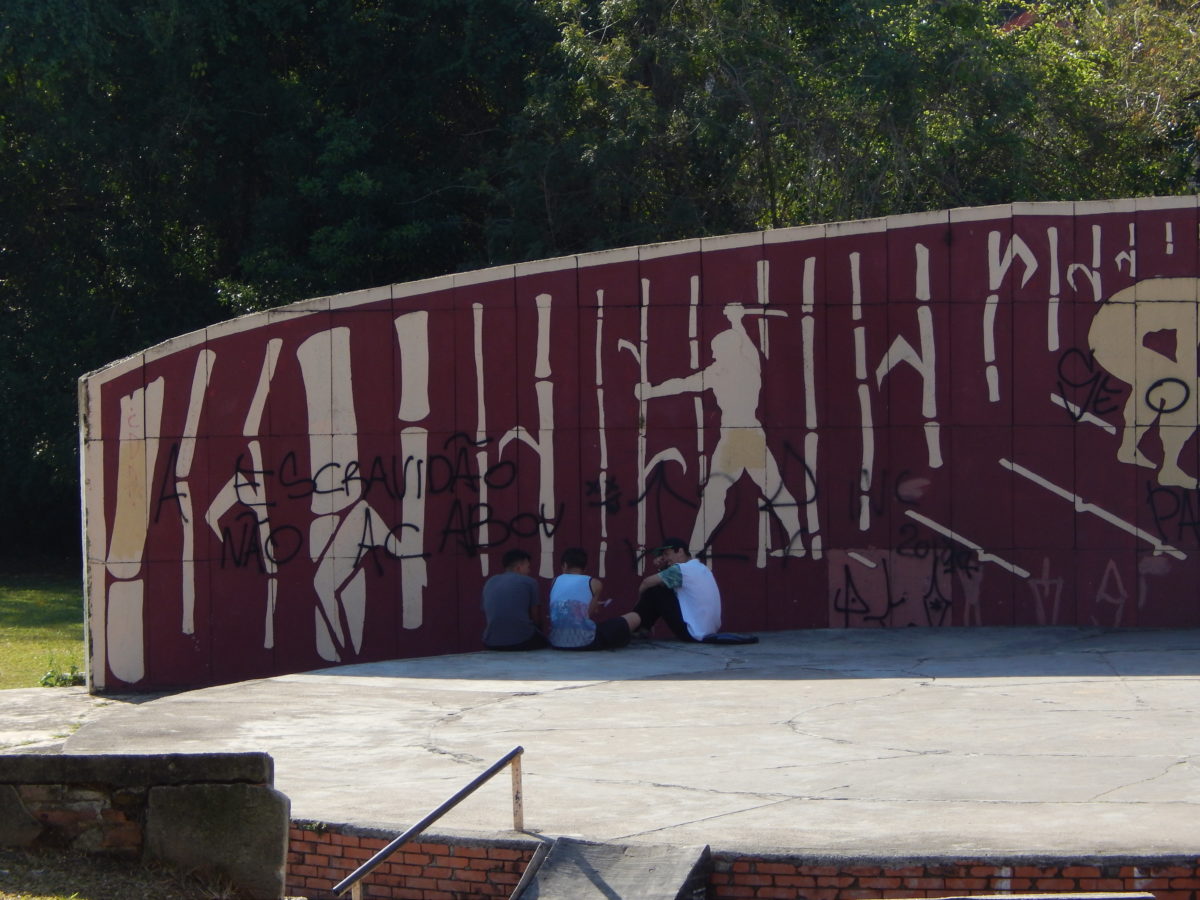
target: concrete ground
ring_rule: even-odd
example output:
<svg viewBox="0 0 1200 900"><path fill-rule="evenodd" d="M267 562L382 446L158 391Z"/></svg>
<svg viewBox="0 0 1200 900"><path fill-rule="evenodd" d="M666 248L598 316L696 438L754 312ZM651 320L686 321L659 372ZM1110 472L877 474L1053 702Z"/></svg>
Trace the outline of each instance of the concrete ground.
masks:
<svg viewBox="0 0 1200 900"><path fill-rule="evenodd" d="M129 753L265 750L276 760L276 786L291 798L294 818L404 829L517 744L522 746L527 830L601 841L708 844L715 850L867 856L1197 854L1200 841L1200 631L1110 631L1069 628L830 630L763 634L758 645L724 646L648 642L605 653L480 653L355 665L150 698L91 698L79 688L0 691L0 748L6 752ZM511 834L510 778L502 773L435 826L436 833Z"/></svg>

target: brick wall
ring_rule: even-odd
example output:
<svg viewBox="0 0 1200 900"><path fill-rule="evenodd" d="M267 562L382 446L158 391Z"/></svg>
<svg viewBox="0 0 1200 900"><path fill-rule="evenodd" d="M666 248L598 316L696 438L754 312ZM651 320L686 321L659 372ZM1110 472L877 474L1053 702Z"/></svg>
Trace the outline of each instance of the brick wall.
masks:
<svg viewBox="0 0 1200 900"><path fill-rule="evenodd" d="M505 840L464 840L438 837L406 844L366 878L366 896L391 900L451 900L455 898L510 897L538 843L535 839ZM326 826L320 823L292 822L286 875L289 893L315 900L334 897L332 888L395 837L395 833L347 826Z"/></svg>
<svg viewBox="0 0 1200 900"><path fill-rule="evenodd" d="M714 852L709 896L717 900L729 898L786 898L790 900L865 900L869 898L930 898L976 894L1089 891L1150 891L1160 900L1200 900L1200 857L1113 857L1055 860L1043 858L890 860L818 859L784 855L751 856ZM499 839L448 837L440 835L404 846L366 879L368 897L390 900L462 900L480 897L509 897L539 842L535 838ZM293 821L288 859L288 892L314 900L329 900L334 885L396 836L380 830Z"/></svg>
<svg viewBox="0 0 1200 900"><path fill-rule="evenodd" d="M140 856L143 844L143 824L148 788L117 788L107 785L34 784L14 786L21 805L52 837L47 843L81 850L135 858Z"/></svg>
<svg viewBox="0 0 1200 900"><path fill-rule="evenodd" d="M1197 900L1196 889L1200 886L1200 858L1180 859L1175 857L1158 859L1092 858L1084 860L936 860L862 864L849 860L815 862L783 857L742 857L714 853L714 871L710 879L713 898L803 898L807 900L863 900L867 898L928 898L979 894L1093 891L1152 891L1158 900Z"/></svg>

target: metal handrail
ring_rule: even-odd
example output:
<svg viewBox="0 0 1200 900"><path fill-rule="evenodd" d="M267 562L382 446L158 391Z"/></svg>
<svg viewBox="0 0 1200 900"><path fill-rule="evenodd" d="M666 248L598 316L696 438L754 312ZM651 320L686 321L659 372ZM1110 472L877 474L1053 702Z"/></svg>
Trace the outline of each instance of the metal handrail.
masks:
<svg viewBox="0 0 1200 900"><path fill-rule="evenodd" d="M417 835L489 780L507 765L512 765L513 831L524 831L523 808L523 798L521 780L521 758L523 747L517 746L431 812L379 851L333 888L334 894L341 895L348 889L353 889L352 900L361 900L362 892L361 880L401 846Z"/></svg>

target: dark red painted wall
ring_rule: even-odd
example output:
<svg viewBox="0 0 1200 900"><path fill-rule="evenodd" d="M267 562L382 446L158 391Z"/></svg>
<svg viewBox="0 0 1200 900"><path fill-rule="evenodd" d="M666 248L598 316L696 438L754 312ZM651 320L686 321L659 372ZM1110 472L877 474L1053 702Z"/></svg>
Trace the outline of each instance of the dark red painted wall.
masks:
<svg viewBox="0 0 1200 900"><path fill-rule="evenodd" d="M479 649L479 588L509 547L524 547L545 580L566 546L587 548L617 612L631 606L646 550L669 533L702 547L722 586L726 629L1044 624L1196 626L1200 531L1196 387L1197 207L1195 197L1101 203L1017 205L849 223L638 248L517 266L305 302L189 334L84 378L82 395L91 679L96 689L151 688L236 680L345 662Z"/></svg>

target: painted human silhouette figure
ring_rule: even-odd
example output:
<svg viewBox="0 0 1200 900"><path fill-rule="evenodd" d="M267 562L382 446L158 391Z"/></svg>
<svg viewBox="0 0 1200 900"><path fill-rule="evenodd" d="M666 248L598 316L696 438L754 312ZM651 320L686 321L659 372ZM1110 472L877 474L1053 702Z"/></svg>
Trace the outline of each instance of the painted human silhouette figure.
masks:
<svg viewBox="0 0 1200 900"><path fill-rule="evenodd" d="M1194 489L1198 480L1180 467L1180 454L1197 427L1197 293L1200 280L1193 278L1154 278L1141 281L1112 295L1097 312L1090 325L1089 342L1095 358L1110 374L1132 386L1123 410L1123 428L1117 458L1123 462L1157 470L1159 484ZM1139 444L1153 425L1157 425L1163 452L1162 464L1157 464L1143 453Z"/></svg>
<svg viewBox="0 0 1200 900"><path fill-rule="evenodd" d="M803 543L797 503L783 482L778 465L767 444L763 426L757 415L762 386L762 357L758 348L745 329L744 319L748 316L787 315L785 311L748 308L741 302L729 302L723 308L730 327L715 335L711 341L712 361L708 366L687 376L669 379L658 385L643 383L638 387L643 400L711 389L720 413L720 436L712 455L708 477L702 488L702 500L689 542L698 554L707 548L715 531L725 516L728 490L746 473L757 485L786 533L786 545L773 555L805 556L806 551Z"/></svg>

